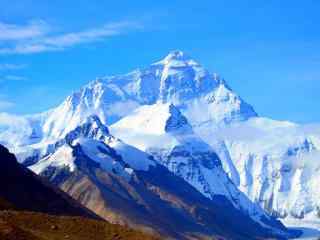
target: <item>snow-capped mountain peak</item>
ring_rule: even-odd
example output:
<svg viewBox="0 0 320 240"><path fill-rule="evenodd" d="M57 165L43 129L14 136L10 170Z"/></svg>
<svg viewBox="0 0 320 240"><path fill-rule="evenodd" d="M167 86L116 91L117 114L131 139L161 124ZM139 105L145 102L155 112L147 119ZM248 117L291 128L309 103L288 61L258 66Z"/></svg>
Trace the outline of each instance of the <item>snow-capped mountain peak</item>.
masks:
<svg viewBox="0 0 320 240"><path fill-rule="evenodd" d="M101 165L102 168L107 171L115 171L127 178L134 170L148 170L150 166L154 166L155 164L154 160L147 154L124 143L120 140L110 134L108 129L96 115L91 115L80 125L73 130L67 133L65 137L57 141L53 144L44 145L41 149L35 149L36 157L31 164L31 169L37 173L42 172L50 167L64 168L68 167L69 171L74 171L77 166L76 160L79 154L85 156L91 160Z"/></svg>
<svg viewBox="0 0 320 240"><path fill-rule="evenodd" d="M188 120L175 105L171 104L159 102L153 105L140 107L131 114L110 127L111 132L122 139L127 143L154 156L157 161L165 166L176 175L184 179L209 199L213 199L217 196L221 195L231 200L235 207L244 211L258 222L265 217L267 217L260 207L250 202L236 187L224 171L220 160L218 156L212 148L198 136L194 133L193 129Z"/></svg>
<svg viewBox="0 0 320 240"><path fill-rule="evenodd" d="M166 57L159 61L151 65L162 65L166 67L179 67L196 66L200 66L200 64L190 57L185 53L184 52L179 50L175 50L175 51L170 52Z"/></svg>
<svg viewBox="0 0 320 240"><path fill-rule="evenodd" d="M103 124L102 123L98 116L94 115L91 115L86 118L86 119L82 124L68 134L73 134L77 133L83 137L100 139L104 138L107 136L109 136L109 131L107 127Z"/></svg>
<svg viewBox="0 0 320 240"><path fill-rule="evenodd" d="M163 60L156 64L161 68L160 80L159 99L164 102L171 102L177 105L182 105L185 101L189 101L206 93L212 90L218 86L219 82L211 73L198 63L194 60L188 57L187 55L180 51L176 51L171 53Z"/></svg>
<svg viewBox="0 0 320 240"><path fill-rule="evenodd" d="M24 131L27 136L19 137L23 142L13 142L7 145L16 146L28 144L28 140L33 143L56 140L62 138L69 132L77 127L89 116L93 114L98 116L104 124L112 124L131 113L141 105L152 105L158 102L173 104L189 119L191 125L198 125L210 122L216 124L229 124L230 122L246 120L257 115L251 106L243 101L236 93L229 88L219 75L211 73L196 61L181 51L173 51L160 61L145 68L138 69L127 74L98 78L67 97L65 101L55 108L43 113L26 117L28 131ZM14 127L6 127L5 133L0 133L0 141L8 135L15 135Z"/></svg>
<svg viewBox="0 0 320 240"><path fill-rule="evenodd" d="M165 132L172 133L176 133L187 134L192 132L192 128L188 121L186 117L182 115L182 114L177 107L172 104L170 104L169 107L169 113L170 113L169 117L166 121L165 128Z"/></svg>

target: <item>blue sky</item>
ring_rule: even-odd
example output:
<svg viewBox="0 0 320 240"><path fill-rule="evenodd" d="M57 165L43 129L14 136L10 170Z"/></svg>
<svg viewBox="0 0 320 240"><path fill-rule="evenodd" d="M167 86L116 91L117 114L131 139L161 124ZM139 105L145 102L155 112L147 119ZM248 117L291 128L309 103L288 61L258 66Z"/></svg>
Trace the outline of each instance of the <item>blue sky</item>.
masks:
<svg viewBox="0 0 320 240"><path fill-rule="evenodd" d="M138 67L143 67L163 57L171 50L180 49L200 62L210 70L220 73L234 90L255 108L259 115L281 120L288 120L305 123L320 121L319 105L320 101L320 2L308 0L304 1L289 0L251 1L244 0L240 1L174 1L151 1L143 0L139 1L55 0L0 0L0 111L16 114L22 114L39 112L57 105L70 93L96 77L112 74L125 73Z"/></svg>

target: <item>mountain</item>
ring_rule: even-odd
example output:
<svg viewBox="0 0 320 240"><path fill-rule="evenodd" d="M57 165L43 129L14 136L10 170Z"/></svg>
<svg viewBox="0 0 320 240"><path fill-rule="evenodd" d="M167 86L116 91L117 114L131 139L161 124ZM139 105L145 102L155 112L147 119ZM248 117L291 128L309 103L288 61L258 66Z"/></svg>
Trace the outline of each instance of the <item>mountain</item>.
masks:
<svg viewBox="0 0 320 240"><path fill-rule="evenodd" d="M48 179L67 193L100 216L113 223L118 223L142 230L153 232L176 239L201 239L205 237L217 237L229 239L256 239L274 237L285 239L292 234L278 221L268 216L259 207L251 208L257 212L255 216L238 207L235 203L240 200L247 204L249 209L253 204L242 194L236 188L223 171L220 160L214 152L207 152L205 161L207 165L207 171L212 170L213 176L217 182L215 186L211 186L213 191L218 191L210 199L201 194L197 189L156 162L152 156L125 143L111 135L107 127L103 125L97 116L90 116L80 125L54 144L50 144L43 149L38 151L45 154L35 156L29 168L38 174ZM181 114L174 106L170 105L169 109L173 115L168 121L166 127L167 131L179 133L181 128L192 131ZM227 191L233 191L232 194L220 194L220 190ZM195 162L193 155L190 160ZM187 147L181 145L182 149ZM199 144L203 144L199 139Z"/></svg>
<svg viewBox="0 0 320 240"><path fill-rule="evenodd" d="M138 69L129 74L100 78L90 83L71 95L59 106L44 113L28 116L19 125L18 129L10 123L0 135L0 139L4 139L8 136L15 140L9 142L12 148L16 148L21 145L26 145L43 141L52 141L62 137L81 123L88 116L95 114L101 119L103 123L111 124L117 121L139 106L153 104L159 101L166 103L170 102L181 108L184 114L193 122L200 124L210 122L219 124L231 122L237 120L244 120L257 115L251 106L245 102L226 85L225 80L221 80L217 74L211 74L198 63L180 51L174 51L160 61L144 69Z"/></svg>
<svg viewBox="0 0 320 240"><path fill-rule="evenodd" d="M216 153L221 161L222 166L236 186L240 189L251 199L271 214L281 218L312 218L318 220L320 202L316 184L319 180L317 161L319 154L320 125L305 126L287 122L282 122L259 117L251 105L247 103L238 95L231 88L218 74L211 73L194 60L181 51L173 51L163 59L143 69L138 69L127 74L96 79L72 94L60 105L43 113L20 117L5 116L8 123L0 127L0 141L16 154L20 162L27 160L27 164L32 164L46 153L48 145L53 145L85 121L87 117L93 114L99 117L103 124L112 125L111 131L118 130L114 134L133 146L152 155L157 161L192 184L207 198L215 194L210 185L214 186L216 177L212 177L211 172L207 174L199 173L200 180L193 176L195 171L192 164L187 165L190 170L174 170L175 162L167 159L173 156L158 154L159 146L168 149L167 142L178 142L179 136L166 133L163 124L167 120L168 110L163 111L162 106L173 104L188 121L197 142ZM161 112L167 113L160 122L157 118L152 119L150 124L145 123L143 114L139 115L142 119L132 118L145 108L154 115L160 117ZM137 128L134 134L128 131L121 132L120 122L125 122L131 128L139 124L145 124L149 128ZM127 121L126 119L133 119L135 123ZM147 149L156 146L157 150ZM201 169L199 163L195 169ZM135 135L142 136L135 139Z"/></svg>
<svg viewBox="0 0 320 240"><path fill-rule="evenodd" d="M99 239L103 240L110 239L130 239L135 240L139 239L154 240L159 239L118 225L113 225L104 221L92 212L85 208L63 192L52 186L47 182L18 163L14 155L10 153L7 149L0 145L0 159L1 163L0 174L0 240L48 240L65 239L76 240Z"/></svg>
<svg viewBox="0 0 320 240"><path fill-rule="evenodd" d="M319 221L320 197L318 189L320 162L320 125L300 125L288 122L283 122L262 118L254 118L244 122L230 125L230 126L218 129L202 128L197 128L197 132L201 137L218 151L226 170L233 181L252 200L258 203L271 214L278 217L286 219L294 218ZM215 140L212 139L212 135L216 136Z"/></svg>
<svg viewBox="0 0 320 240"><path fill-rule="evenodd" d="M260 218L269 218L258 206L253 204L236 188L222 168L222 164L218 156L213 149L199 137L194 132L192 127L185 116L172 104L158 103L154 105L143 106L139 108L130 115L122 119L110 127L111 131L128 143L137 146L142 150L147 152L154 156L157 161L165 166L176 175L183 178L205 196L211 199L218 195L224 196L232 202L235 207L247 213L259 221Z"/></svg>
<svg viewBox="0 0 320 240"><path fill-rule="evenodd" d="M3 199L2 202L6 202L11 204L17 209L60 215L81 216L92 218L98 218L97 216L79 204L59 189L53 187L47 182L36 175L31 171L27 169L18 163L14 155L9 152L6 148L0 145L0 159L1 163L0 174L0 197Z"/></svg>

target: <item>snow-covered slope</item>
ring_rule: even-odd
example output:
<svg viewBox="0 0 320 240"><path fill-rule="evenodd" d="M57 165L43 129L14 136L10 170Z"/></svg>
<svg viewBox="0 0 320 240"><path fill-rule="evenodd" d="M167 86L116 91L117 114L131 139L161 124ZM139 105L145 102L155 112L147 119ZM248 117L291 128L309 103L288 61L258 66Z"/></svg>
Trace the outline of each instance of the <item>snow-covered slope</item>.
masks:
<svg viewBox="0 0 320 240"><path fill-rule="evenodd" d="M81 146L82 151L92 160L101 165L104 170L116 172L121 176L130 179L130 174L135 170L142 170L147 171L150 166L155 166L155 161L151 159L149 155L140 151L133 147L126 144L109 134L107 127L101 123L100 119L97 116L93 115L86 118L83 123L74 129L67 133L65 137L57 141L53 144L41 145L39 149L37 144L30 147L34 149L29 157L25 159L24 164L36 173L39 174L49 168L66 168L72 172L75 170L76 163L75 162L74 150L76 146ZM109 156L119 155L122 160L116 161Z"/></svg>
<svg viewBox="0 0 320 240"><path fill-rule="evenodd" d="M112 133L121 138L126 142L137 147L146 152L150 153L157 161L165 166L176 175L182 177L204 195L211 199L218 195L224 196L232 202L236 208L240 209L248 214L258 221L264 217L269 217L256 205L251 203L247 197L238 190L229 178L223 169L219 158L212 148L194 133L192 127L185 116L172 104L159 102L153 105L143 106L137 109L130 115L122 119L111 126Z"/></svg>
<svg viewBox="0 0 320 240"><path fill-rule="evenodd" d="M174 105L164 104L163 108L166 112L165 127L165 133L171 134L178 142L170 153L170 160L178 162L180 153L180 161L194 162L194 167L203 172L212 173L211 179L216 183L210 185L210 194L213 194L210 200L197 191L199 186L187 183L156 162L152 156L127 144L110 134L108 129L97 116L90 116L80 125L66 134L64 138L34 151L36 154L25 162L31 170L45 177L105 219L113 222L127 224L134 227L149 227L154 230L173 236L177 239L190 239L186 236L192 235L194 239L201 239L205 236L221 235L233 239L247 239L247 233L251 239L258 239L268 237L286 238L291 234L279 221L267 215L257 206L251 203L234 185L223 170L218 156L211 150L209 146L196 137L186 119ZM243 221L243 227L222 227L227 223L232 223L235 218ZM229 206L221 211L218 206ZM199 173L195 178L200 178ZM181 177L187 177L184 173ZM197 237L199 233L203 237Z"/></svg>
<svg viewBox="0 0 320 240"><path fill-rule="evenodd" d="M243 192L245 192L253 201L257 202L268 211L276 216L284 218L301 218L308 217L319 218L320 200L319 183L320 177L320 153L319 149L320 131L320 125L316 125L302 126L288 122L280 122L262 118L253 118L246 122L234 124L225 128L216 129L204 128L198 128L197 133L201 135L203 139L214 147L220 152L220 156L224 163L224 167L230 176ZM213 134L217 137L213 142L212 138ZM221 145L216 143L220 141Z"/></svg>

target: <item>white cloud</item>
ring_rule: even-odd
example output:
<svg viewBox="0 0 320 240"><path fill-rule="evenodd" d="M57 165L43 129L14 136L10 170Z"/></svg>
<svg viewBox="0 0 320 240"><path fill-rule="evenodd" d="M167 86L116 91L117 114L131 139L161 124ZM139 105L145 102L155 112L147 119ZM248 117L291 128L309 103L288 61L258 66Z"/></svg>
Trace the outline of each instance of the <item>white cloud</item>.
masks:
<svg viewBox="0 0 320 240"><path fill-rule="evenodd" d="M8 75L3 78L7 80L18 81L22 81L27 80L27 78L23 76L13 75Z"/></svg>
<svg viewBox="0 0 320 240"><path fill-rule="evenodd" d="M0 111L8 109L14 106L15 104L12 102L4 100L0 100Z"/></svg>
<svg viewBox="0 0 320 240"><path fill-rule="evenodd" d="M7 54L28 54L45 52L62 50L61 48L53 47L50 46L37 43L33 43L29 42L31 43L19 43L16 45L12 47L0 48L0 54L4 55Z"/></svg>
<svg viewBox="0 0 320 240"><path fill-rule="evenodd" d="M16 40L29 39L38 37L43 36L47 33L49 29L47 24L43 21L31 21L31 22L25 25L21 25L9 24L1 22L0 23L0 41L9 41Z"/></svg>
<svg viewBox="0 0 320 240"><path fill-rule="evenodd" d="M5 63L4 64L0 64L0 71L11 70L17 70L22 69L26 67L26 65L19 64L15 64Z"/></svg>
<svg viewBox="0 0 320 240"><path fill-rule="evenodd" d="M24 125L26 121L25 118L20 116L6 113L0 113L0 126L3 125L7 126L12 125Z"/></svg>
<svg viewBox="0 0 320 240"><path fill-rule="evenodd" d="M124 33L133 29L141 29L143 26L140 24L133 22L118 22L116 23L111 23L107 24L100 28L91 29L84 31L64 34L64 35L57 36L43 39L43 44L48 45L54 47L66 47L71 46L82 43L95 41L102 40L106 38Z"/></svg>
<svg viewBox="0 0 320 240"><path fill-rule="evenodd" d="M125 116L130 112L131 112L136 109L139 105L136 101L134 101L128 100L128 101L116 103L112 104L112 108L111 106L108 110L108 113L111 115L117 115L121 117Z"/></svg>
<svg viewBox="0 0 320 240"><path fill-rule="evenodd" d="M11 37L12 41L8 44L8 43L1 47L0 45L0 54L27 54L62 50L76 45L104 40L111 37L126 33L133 30L139 30L143 29L143 25L139 22L123 21L121 22L115 22L106 24L99 28L94 28L82 31L76 32L72 32L60 34L54 34L45 32L44 29L41 31L36 31L36 27L32 28L29 26L25 26L25 31L22 31L23 27L19 27L15 26L16 29L19 29L16 34L11 33ZM6 39L2 35L2 39L8 40L8 38ZM42 23L47 26L45 29L50 29L47 25ZM1 35L4 34L0 34L0 42L1 44Z"/></svg>

